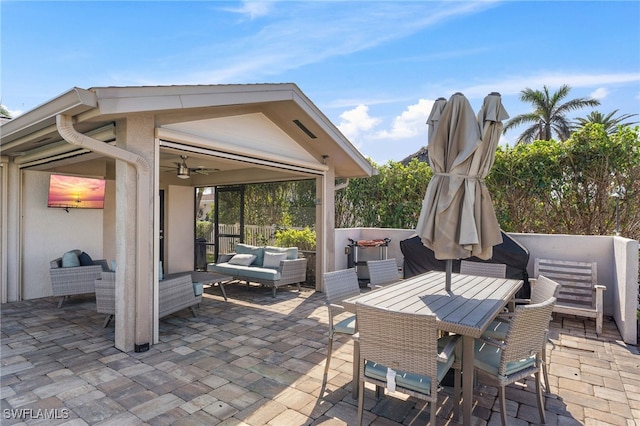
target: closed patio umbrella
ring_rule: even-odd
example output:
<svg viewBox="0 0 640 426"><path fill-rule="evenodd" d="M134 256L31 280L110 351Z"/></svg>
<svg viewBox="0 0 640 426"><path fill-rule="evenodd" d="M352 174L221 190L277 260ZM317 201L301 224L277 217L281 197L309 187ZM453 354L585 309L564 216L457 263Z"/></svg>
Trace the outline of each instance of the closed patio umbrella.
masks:
<svg viewBox="0 0 640 426"><path fill-rule="evenodd" d="M502 127L501 121L508 116L501 103L499 94L493 93L486 97L477 118L466 98L462 93L456 93L445 103L428 142L429 161L434 174L427 188L416 230L424 245L433 251L436 259L451 261L475 256L481 259L491 259L493 246L502 242L502 238L489 193L483 180L488 174L495 158L495 152ZM451 262L447 262L447 277L446 290L450 290ZM435 103L434 108L441 108L441 104Z"/></svg>

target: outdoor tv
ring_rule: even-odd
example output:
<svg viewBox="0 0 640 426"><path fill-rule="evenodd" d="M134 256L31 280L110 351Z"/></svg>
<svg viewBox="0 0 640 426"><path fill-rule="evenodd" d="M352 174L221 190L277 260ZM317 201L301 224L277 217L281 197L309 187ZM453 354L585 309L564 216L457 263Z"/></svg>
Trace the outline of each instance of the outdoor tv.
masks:
<svg viewBox="0 0 640 426"><path fill-rule="evenodd" d="M66 175L50 174L48 197L48 207L53 208L62 208L68 211L70 208L89 209L104 209L105 185L105 179Z"/></svg>

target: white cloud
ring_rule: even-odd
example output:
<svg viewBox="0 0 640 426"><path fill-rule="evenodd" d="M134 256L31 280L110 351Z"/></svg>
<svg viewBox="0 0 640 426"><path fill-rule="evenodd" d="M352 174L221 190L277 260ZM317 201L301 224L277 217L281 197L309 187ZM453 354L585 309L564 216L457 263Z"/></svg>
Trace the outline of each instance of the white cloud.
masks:
<svg viewBox="0 0 640 426"><path fill-rule="evenodd" d="M390 130L383 130L377 133L375 137L378 138L403 139L414 137L422 133L426 134L426 120L430 113L433 106L434 100L420 99L417 104L409 105L401 114L394 119Z"/></svg>
<svg viewBox="0 0 640 426"><path fill-rule="evenodd" d="M264 16L268 14L271 2L244 1L241 7L237 8L225 8L227 11L240 14L245 15L249 17L249 19L254 19L258 17Z"/></svg>
<svg viewBox="0 0 640 426"><path fill-rule="evenodd" d="M337 126L344 135L351 141L355 143L362 133L370 131L379 124L380 119L370 116L368 111L369 107L361 104L350 110L345 111L340 115L341 121L339 125Z"/></svg>
<svg viewBox="0 0 640 426"><path fill-rule="evenodd" d="M602 87L601 87L599 88L598 88L590 94L590 98L591 97L598 100L603 99L608 96L609 92L606 88Z"/></svg>

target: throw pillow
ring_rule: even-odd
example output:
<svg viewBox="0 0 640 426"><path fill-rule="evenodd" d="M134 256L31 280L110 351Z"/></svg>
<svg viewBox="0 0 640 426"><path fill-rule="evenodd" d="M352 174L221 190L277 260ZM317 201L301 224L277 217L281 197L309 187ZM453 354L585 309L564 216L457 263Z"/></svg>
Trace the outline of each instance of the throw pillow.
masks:
<svg viewBox="0 0 640 426"><path fill-rule="evenodd" d="M252 263L256 258L256 256L251 254L236 254L227 262L230 264L244 266L250 266Z"/></svg>
<svg viewBox="0 0 640 426"><path fill-rule="evenodd" d="M287 253L279 253L265 252L264 255L263 266L266 268L280 268L280 262L287 259Z"/></svg>
<svg viewBox="0 0 640 426"><path fill-rule="evenodd" d="M64 254L62 258L62 267L78 267L80 266L80 262L78 256L78 254L74 251L69 251Z"/></svg>
<svg viewBox="0 0 640 426"><path fill-rule="evenodd" d="M80 264L80 266L89 266L94 264L94 263L92 259L86 252L82 252L78 257Z"/></svg>

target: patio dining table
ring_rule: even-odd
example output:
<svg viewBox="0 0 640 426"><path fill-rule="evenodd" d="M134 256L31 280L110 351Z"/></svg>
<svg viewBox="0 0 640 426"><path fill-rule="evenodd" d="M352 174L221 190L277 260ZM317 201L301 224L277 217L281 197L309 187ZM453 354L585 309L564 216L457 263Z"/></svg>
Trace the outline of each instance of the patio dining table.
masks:
<svg viewBox="0 0 640 426"><path fill-rule="evenodd" d="M495 316L502 311L523 284L522 280L486 277L457 274L452 274L451 291L445 291L445 273L432 271L409 278L376 290L365 293L359 296L343 300L342 304L347 311L355 313L357 303L386 308L395 311L413 313L436 314L438 330L462 335L463 344L462 357L463 385L462 383L463 425L470 425L472 409L474 357L474 340L480 337ZM354 349L354 364L352 386L352 394L357 398L358 388L359 360L359 349L356 345Z"/></svg>

